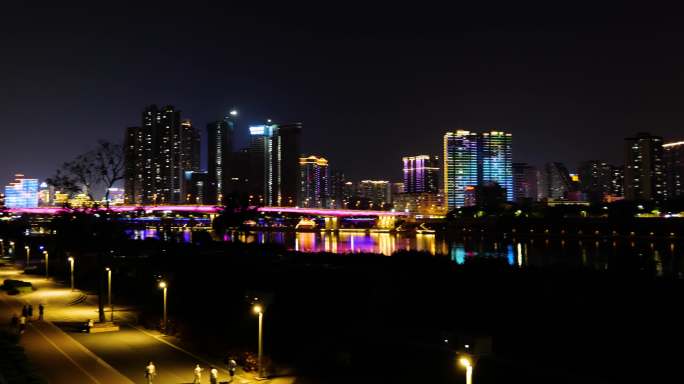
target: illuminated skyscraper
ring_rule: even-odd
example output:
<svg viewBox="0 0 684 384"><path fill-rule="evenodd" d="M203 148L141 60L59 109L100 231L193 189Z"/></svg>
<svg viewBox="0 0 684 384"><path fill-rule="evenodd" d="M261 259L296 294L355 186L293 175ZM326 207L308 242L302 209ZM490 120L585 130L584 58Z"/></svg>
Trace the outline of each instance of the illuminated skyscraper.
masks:
<svg viewBox="0 0 684 384"><path fill-rule="evenodd" d="M236 122L238 114L237 110L233 109L228 114L222 121L215 121L207 125L208 163L208 173L209 177L205 200L207 203L218 204L222 204L224 197L230 193L230 184L232 168L233 150L233 140Z"/></svg>
<svg viewBox="0 0 684 384"><path fill-rule="evenodd" d="M265 191L268 186L273 184L270 165L272 156L271 145L271 138L276 125L260 125L249 127L250 135L249 158L249 194L252 196L251 203L258 205L267 205L265 198Z"/></svg>
<svg viewBox="0 0 684 384"><path fill-rule="evenodd" d="M479 164L480 168L478 184L489 183L495 182L500 186L505 189L507 201L513 201L514 197L513 182L512 159L512 134L498 131L491 131L480 134L479 149Z"/></svg>
<svg viewBox="0 0 684 384"><path fill-rule="evenodd" d="M125 148L125 187L126 203L133 204L168 203L172 204L184 202L185 198L183 188L183 175L185 171L199 170L199 135L192 125L188 120L181 122L180 113L172 105L160 108L152 104L143 111L141 127L128 128L126 133Z"/></svg>
<svg viewBox="0 0 684 384"><path fill-rule="evenodd" d="M439 156L419 155L417 156L402 157L403 165L403 193L437 193L439 189Z"/></svg>
<svg viewBox="0 0 684 384"><path fill-rule="evenodd" d="M665 195L665 178L663 162L663 142L661 137L651 135L647 133L638 133L635 137L625 138L625 156L624 191L625 199L630 200L650 200L661 201Z"/></svg>
<svg viewBox="0 0 684 384"><path fill-rule="evenodd" d="M38 194L39 184L37 179L26 179L23 174L15 174L16 180L5 187L5 206L8 208L37 208L39 199Z"/></svg>
<svg viewBox="0 0 684 384"><path fill-rule="evenodd" d="M443 178L446 204L449 209L465 206L465 192L468 187L474 188L478 183L478 145L479 137L477 133L464 130L458 130L454 132L447 132L444 136L444 152L443 159L444 163Z"/></svg>
<svg viewBox="0 0 684 384"><path fill-rule="evenodd" d="M318 208L323 208L328 206L328 201L330 194L330 179L328 166L328 162L324 157L311 156L299 158L299 165L300 173L299 180L300 186L297 206L301 207Z"/></svg>
<svg viewBox="0 0 684 384"><path fill-rule="evenodd" d="M684 197L684 141L663 144L664 154L665 169L666 179L666 199L672 199Z"/></svg>

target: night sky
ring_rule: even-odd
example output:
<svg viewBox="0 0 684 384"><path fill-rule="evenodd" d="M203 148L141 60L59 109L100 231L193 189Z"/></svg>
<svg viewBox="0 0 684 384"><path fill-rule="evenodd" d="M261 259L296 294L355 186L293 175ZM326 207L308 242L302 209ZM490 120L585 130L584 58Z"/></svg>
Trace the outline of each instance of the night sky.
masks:
<svg viewBox="0 0 684 384"><path fill-rule="evenodd" d="M117 2L93 2L87 7L68 6L66 1L50 6L3 4L0 14L0 183L6 184L16 171L42 179L52 174L58 165L93 146L99 138L122 141L125 127L140 124L140 113L147 104L175 105L203 131L207 122L221 118L232 105L241 111L237 140L245 146L247 126L271 118L278 122L303 121L303 151L324 156L353 179L378 178L399 180L402 155L429 153L440 154L443 132L459 128L509 130L514 136L514 160L540 164L549 161L564 161L572 170L580 160L599 159L622 163L622 139L639 131L649 131L671 139L684 139L684 36L678 10L633 8L590 5L582 7L573 2L548 2L532 5L487 3L477 6L443 8L426 2L413 2L410 7L350 2L327 2L272 5L262 1L238 6L225 1L214 3L188 2L151 5Z"/></svg>

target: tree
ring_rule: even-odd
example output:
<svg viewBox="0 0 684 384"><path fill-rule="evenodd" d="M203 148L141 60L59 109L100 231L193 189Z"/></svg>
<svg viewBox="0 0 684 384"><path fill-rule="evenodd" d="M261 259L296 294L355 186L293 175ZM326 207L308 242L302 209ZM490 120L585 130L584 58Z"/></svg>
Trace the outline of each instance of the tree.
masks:
<svg viewBox="0 0 684 384"><path fill-rule="evenodd" d="M95 152L96 167L100 175L100 179L105 187L105 201L108 209L109 205L110 190L116 182L123 179L124 175L124 155L122 146L119 144L115 144L102 140L98 142L98 147Z"/></svg>
<svg viewBox="0 0 684 384"><path fill-rule="evenodd" d="M57 187L70 194L86 193L91 200L95 200L94 191L99 187L105 187L105 198L107 202L107 208L109 203L109 190L117 182L124 178L124 160L123 149L121 145L101 140L96 148L78 156L73 160L65 163L58 169L53 177L47 179L48 184Z"/></svg>

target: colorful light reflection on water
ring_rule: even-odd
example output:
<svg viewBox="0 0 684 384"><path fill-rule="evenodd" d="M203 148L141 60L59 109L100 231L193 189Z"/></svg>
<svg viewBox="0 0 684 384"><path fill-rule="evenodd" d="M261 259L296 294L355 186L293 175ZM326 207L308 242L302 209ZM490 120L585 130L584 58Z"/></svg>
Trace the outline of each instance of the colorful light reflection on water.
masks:
<svg viewBox="0 0 684 384"><path fill-rule="evenodd" d="M641 270L652 270L655 276L673 275L684 278L684 257L682 244L669 241L660 242L604 239L599 240L531 238L521 239L489 239L469 236L451 237L438 234L421 234L409 235L385 233L349 232L332 233L316 232L242 232L236 231L223 234L222 241L264 244L279 244L290 250L305 252L358 253L374 253L389 255L401 250L425 252L432 255L445 255L458 264L463 264L471 258L497 258L508 264L520 267L533 266L565 265L573 268L584 267L600 270L620 267L633 268L637 267ZM191 242L194 234L190 229L169 232L153 229L131 230L131 238L142 240L149 239L183 242Z"/></svg>

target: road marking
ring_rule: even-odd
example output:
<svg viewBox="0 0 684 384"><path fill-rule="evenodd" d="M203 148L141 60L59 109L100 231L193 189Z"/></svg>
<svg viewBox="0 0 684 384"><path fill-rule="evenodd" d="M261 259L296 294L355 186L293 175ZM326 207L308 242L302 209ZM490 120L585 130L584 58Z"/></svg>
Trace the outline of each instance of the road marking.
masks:
<svg viewBox="0 0 684 384"><path fill-rule="evenodd" d="M80 370L86 375L94 382L98 384L102 384L74 360L64 351L49 338L45 334L32 324L29 324L31 328L37 332L49 343L56 349L61 353Z"/></svg>
<svg viewBox="0 0 684 384"><path fill-rule="evenodd" d="M68 333L64 332L58 327L49 321L45 321L44 323L48 324L53 327L59 332L64 334L64 336L71 340L77 347L90 356L99 363L110 370L117 375L127 379L129 379L105 361L91 351L69 335ZM131 380L130 383L134 383Z"/></svg>
<svg viewBox="0 0 684 384"><path fill-rule="evenodd" d="M162 338L132 324L127 323L127 325L163 343L194 358L199 361L211 366L217 367L219 371L223 371L224 373L229 375L229 371L222 368L218 368L221 365L211 363L200 357L172 343L167 341Z"/></svg>

